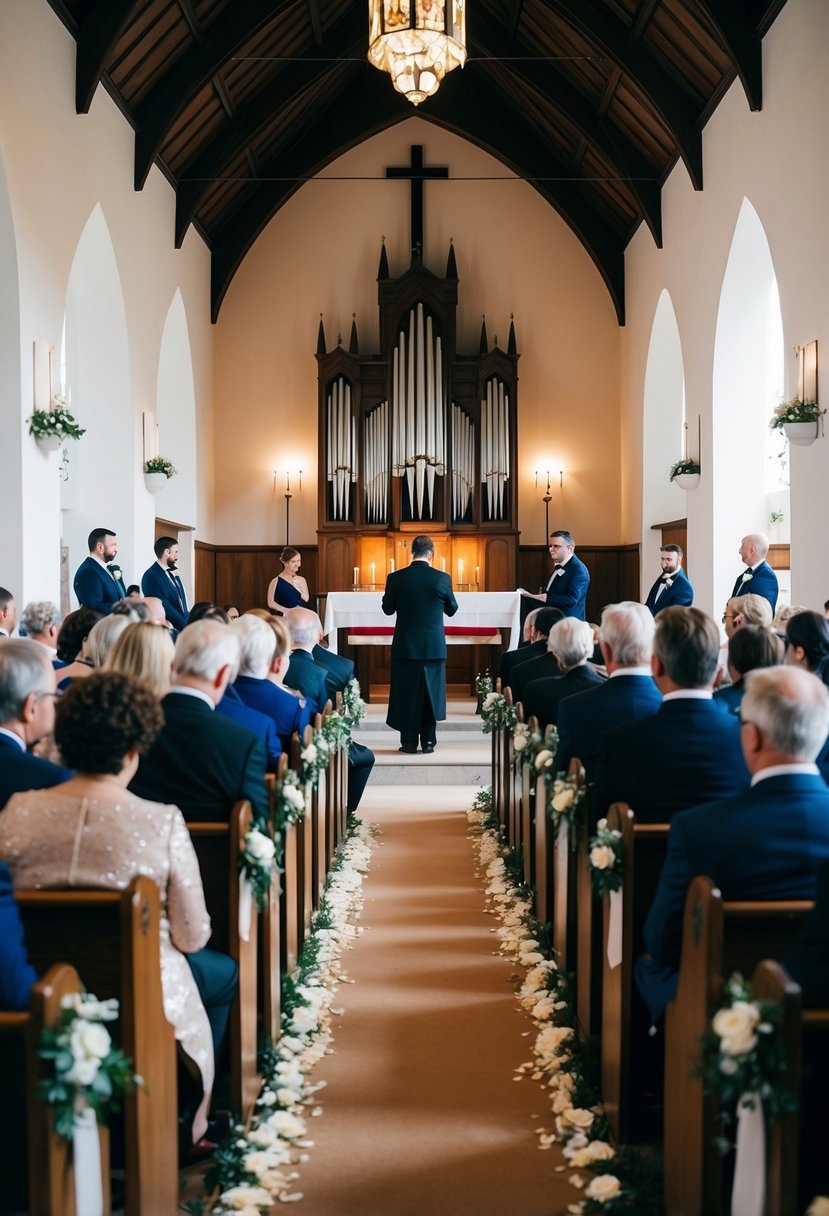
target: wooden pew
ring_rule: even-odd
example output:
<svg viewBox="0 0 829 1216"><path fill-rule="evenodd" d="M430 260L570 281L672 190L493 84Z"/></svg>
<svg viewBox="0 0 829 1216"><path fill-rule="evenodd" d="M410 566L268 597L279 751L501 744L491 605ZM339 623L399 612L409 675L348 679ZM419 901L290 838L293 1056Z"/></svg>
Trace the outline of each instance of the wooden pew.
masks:
<svg viewBox="0 0 829 1216"><path fill-rule="evenodd" d="M493 811L498 823L499 828L503 833L505 829L504 814L502 776L503 757L504 753L503 727L499 726L491 731L491 783ZM501 685L500 678L496 678L494 691L501 692Z"/></svg>
<svg viewBox="0 0 829 1216"><path fill-rule="evenodd" d="M529 839L524 837L523 828L523 780L522 771L525 765L520 761L516 763L517 754L514 749L511 733L507 733L506 739L507 757L506 780L508 787L508 801L510 821L509 831L511 843L516 847L521 847L523 852L524 880L526 881L530 848ZM524 723L523 706L519 703L515 706L518 723Z"/></svg>
<svg viewBox="0 0 829 1216"><path fill-rule="evenodd" d="M281 967L283 974L288 974L296 967L303 940L304 926L304 851L305 828L301 822L293 824L285 831L283 871L280 898L280 919ZM303 745L295 731L291 741L291 756L290 767L298 774L301 770L300 753Z"/></svg>
<svg viewBox="0 0 829 1216"><path fill-rule="evenodd" d="M0 1187L4 1206L28 1211L31 1216L75 1216L75 1178L72 1152L67 1142L54 1132L52 1109L37 1097L37 1090L51 1068L51 1063L40 1059L38 1053L44 1028L56 1026L62 1016L62 997L81 992L84 988L74 967L60 963L52 966L32 990L29 1009L25 1012L0 1012L0 1074L3 1080L0 1102ZM110 1216L109 1131L100 1125L98 1131L101 1156L103 1208L104 1216Z"/></svg>
<svg viewBox="0 0 829 1216"><path fill-rule="evenodd" d="M591 829L589 815L585 814L581 819L577 832L575 855L571 860L576 873L574 882L576 914L575 955L577 1024L581 1038L586 1042L599 1033L601 1012L601 919L598 905L594 899L589 863ZM579 758L573 756L568 769L568 778L583 786L585 779L584 766Z"/></svg>
<svg viewBox="0 0 829 1216"><path fill-rule="evenodd" d="M713 1146L717 1131L717 1107L713 1099L704 1095L701 1079L695 1074L700 1060L700 1042L710 1018L721 1003L723 981L736 969L747 975L768 953L783 954L812 905L809 901L725 902L709 877L697 876L690 884L685 907L677 996L666 1012L664 1180L666 1216L720 1216L724 1211L724 1161ZM786 1168L795 1168L790 1160Z"/></svg>
<svg viewBox="0 0 829 1216"><path fill-rule="evenodd" d="M281 1001L282 957L280 913L281 882L283 875L275 872L269 890L266 905L260 917L260 937L261 943L260 958L261 982L258 987L261 994L262 1032L266 1038L276 1042L281 1030ZM280 757L276 773L266 774L270 821L272 829L277 784L282 782L288 766L288 758L284 753ZM280 869L284 870L284 839L278 839L276 843Z"/></svg>
<svg viewBox="0 0 829 1216"><path fill-rule="evenodd" d="M189 822L188 827L198 856L207 905L213 928L209 946L226 953L237 962L239 970L238 991L231 1010L229 1037L231 1100L235 1112L245 1120L252 1109L262 1084L257 1067L258 1012L257 959L258 912L254 901L247 941L242 940L239 930L240 862L245 836L252 822L251 804L244 800L235 804L227 823Z"/></svg>
<svg viewBox="0 0 829 1216"><path fill-rule="evenodd" d="M535 914L544 924L549 918L549 914L543 917L539 913L538 883L536 878L537 860L536 817L536 788L537 784L535 772L531 766L522 762L519 767L518 772L520 783L520 797L521 837L523 844L524 882L536 891L536 901ZM528 727L531 732L539 730L537 720L534 716L529 719Z"/></svg>
<svg viewBox="0 0 829 1216"><path fill-rule="evenodd" d="M146 876L134 877L125 891L86 890L16 891L31 962L41 972L61 961L69 961L84 978L85 985L101 999L116 997L120 1003L119 1019L112 1027L113 1036L145 1082L124 1100L125 1214L129 1216L176 1212L178 1205L178 1140L175 1032L164 1016L160 972L160 902L158 886ZM62 1210L51 1208L55 1216Z"/></svg>
<svg viewBox="0 0 829 1216"><path fill-rule="evenodd" d="M499 799L507 843L511 846L517 846L520 842L516 839L513 813L512 784L512 767L511 763L512 749L511 731L503 727L499 732L501 753L499 767L499 780L500 786ZM508 686L503 692L507 705L511 707L513 703L511 690Z"/></svg>
<svg viewBox="0 0 829 1216"><path fill-rule="evenodd" d="M329 766L318 773L317 787L311 789L311 871L310 882L311 914L318 909L321 892L326 870L325 862L326 842L326 820L329 801L329 787L332 769L332 761L333 757L329 757ZM316 714L313 725L317 731L322 727L324 719L323 714Z"/></svg>
<svg viewBox="0 0 829 1216"><path fill-rule="evenodd" d="M607 894L602 901L601 1006L601 1091L604 1108L615 1142L628 1142L631 1129L631 1074L637 1063L632 1057L635 1047L631 1034L631 1003L635 957L641 952L640 938L644 920L655 893L667 848L669 824L637 824L633 811L623 802L610 806L607 827L622 832L621 855L623 886L617 897L621 900L622 960L611 969L608 958L611 897Z"/></svg>

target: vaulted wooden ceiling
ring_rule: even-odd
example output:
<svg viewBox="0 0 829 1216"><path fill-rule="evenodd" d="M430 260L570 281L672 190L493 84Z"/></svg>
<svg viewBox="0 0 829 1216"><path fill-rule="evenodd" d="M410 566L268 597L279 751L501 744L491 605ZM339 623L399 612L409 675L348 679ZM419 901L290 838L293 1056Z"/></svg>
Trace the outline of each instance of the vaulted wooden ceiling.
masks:
<svg viewBox="0 0 829 1216"><path fill-rule="evenodd" d="M416 113L480 146L534 186L577 235L603 276L620 320L624 321L624 249L641 222L647 225L657 246L661 244L661 186L677 159L682 159L695 188L702 189L702 128L736 76L752 110L762 108L762 39L786 0L469 0L467 8L468 59ZM175 245L179 246L194 223L212 250L212 309L214 321L235 271L264 226L304 181L363 140L416 112L366 60L368 7L364 0L48 0L77 41L76 109L86 113L99 84L107 89L135 129L135 187L140 190L155 163L176 189Z"/></svg>

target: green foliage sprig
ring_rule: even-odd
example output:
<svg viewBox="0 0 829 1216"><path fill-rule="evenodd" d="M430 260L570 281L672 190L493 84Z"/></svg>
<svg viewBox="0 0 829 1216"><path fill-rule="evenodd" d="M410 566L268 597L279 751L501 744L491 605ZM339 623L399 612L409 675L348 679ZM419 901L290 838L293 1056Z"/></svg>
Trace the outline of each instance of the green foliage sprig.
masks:
<svg viewBox="0 0 829 1216"><path fill-rule="evenodd" d="M176 475L177 471L170 460L160 455L144 461L144 474L163 474L169 479Z"/></svg>
<svg viewBox="0 0 829 1216"><path fill-rule="evenodd" d="M29 434L36 438L55 437L62 440L69 438L80 439L86 432L86 428L80 427L75 418L68 408L68 404L65 398L57 394L52 397L50 408L45 410L35 410L27 421Z"/></svg>

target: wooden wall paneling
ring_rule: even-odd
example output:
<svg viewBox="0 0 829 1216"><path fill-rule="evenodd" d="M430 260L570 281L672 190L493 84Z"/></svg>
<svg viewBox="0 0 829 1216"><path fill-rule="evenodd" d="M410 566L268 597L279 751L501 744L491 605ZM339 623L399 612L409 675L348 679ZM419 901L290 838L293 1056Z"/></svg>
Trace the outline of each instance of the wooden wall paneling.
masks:
<svg viewBox="0 0 829 1216"><path fill-rule="evenodd" d="M514 589L517 585L516 537L489 537L483 534L485 552L484 569L484 589L489 591Z"/></svg>
<svg viewBox="0 0 829 1216"><path fill-rule="evenodd" d="M319 562L320 570L319 593L338 590L350 590L353 586L353 567L358 564L356 558L356 538L351 535L342 535L330 536L320 533Z"/></svg>
<svg viewBox="0 0 829 1216"><path fill-rule="evenodd" d="M661 533L660 545L675 544L679 545L684 552L683 569L690 579L687 543L687 518L684 518L653 525L650 529ZM655 570L652 576L653 580L660 574L661 570Z"/></svg>
<svg viewBox="0 0 829 1216"><path fill-rule="evenodd" d="M597 623L606 604L627 600L639 601L640 556L638 544L614 546L577 546L576 553L589 569L591 578L587 600L587 619ZM533 592L543 588L549 579L552 568L547 546L521 546L518 555L518 584Z"/></svg>
<svg viewBox="0 0 829 1216"><path fill-rule="evenodd" d="M266 606L269 582L281 569L279 558L283 546L228 546L210 545L197 541L195 545L196 561L195 577L196 600L209 600L218 604L234 603L242 613L252 608ZM310 595L309 607L315 607L317 578L317 546L295 546L302 556L302 573L308 583Z"/></svg>
<svg viewBox="0 0 829 1216"><path fill-rule="evenodd" d="M206 600L211 602L215 602L215 562L216 552L213 546L197 540L194 546L194 574L195 602Z"/></svg>

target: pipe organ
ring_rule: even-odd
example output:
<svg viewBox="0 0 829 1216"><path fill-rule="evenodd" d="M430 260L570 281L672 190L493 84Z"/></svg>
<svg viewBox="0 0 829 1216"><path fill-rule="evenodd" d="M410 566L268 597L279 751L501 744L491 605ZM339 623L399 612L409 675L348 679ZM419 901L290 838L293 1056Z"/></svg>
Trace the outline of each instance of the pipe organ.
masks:
<svg viewBox="0 0 829 1216"><path fill-rule="evenodd" d="M518 357L512 320L506 349L489 342L484 321L477 353L461 353L456 348L456 316L459 286L454 247L450 246L444 278L423 266L419 248L413 249L410 268L397 278L390 277L386 248L383 244L377 278L380 319L380 353L367 356L360 354L355 317L347 350L341 339L328 351L321 317L317 345L319 396L319 465L327 474L319 481L319 592L370 585L369 570L381 587L389 570L408 563L411 537L425 531L436 541L436 565L452 572L456 587L498 590L517 585L517 409Z"/></svg>

